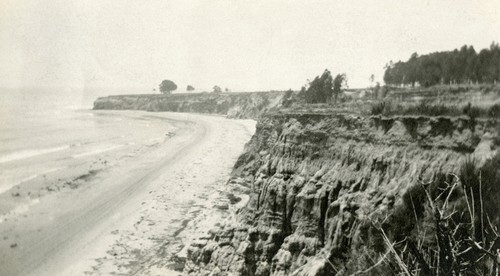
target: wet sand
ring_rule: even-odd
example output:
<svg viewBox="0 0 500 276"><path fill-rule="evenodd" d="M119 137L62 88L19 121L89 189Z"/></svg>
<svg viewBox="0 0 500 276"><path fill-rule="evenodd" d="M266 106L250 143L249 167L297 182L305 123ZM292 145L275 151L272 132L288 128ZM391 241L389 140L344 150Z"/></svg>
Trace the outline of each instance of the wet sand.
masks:
<svg viewBox="0 0 500 276"><path fill-rule="evenodd" d="M119 112L107 111L95 113L104 116L130 116L139 121L157 120L169 125L163 138L150 141L141 139L121 145L94 147L91 151L75 152L68 158L68 152L49 152L32 157L34 164L39 164L50 157L53 167L27 178L0 195L0 275L108 275L112 274L139 275L179 275L182 267L183 245L196 235L219 223L231 208L236 208L227 197L238 191L238 185L225 185L233 164L254 132L255 122L247 120L228 120L221 117L174 113Z"/></svg>

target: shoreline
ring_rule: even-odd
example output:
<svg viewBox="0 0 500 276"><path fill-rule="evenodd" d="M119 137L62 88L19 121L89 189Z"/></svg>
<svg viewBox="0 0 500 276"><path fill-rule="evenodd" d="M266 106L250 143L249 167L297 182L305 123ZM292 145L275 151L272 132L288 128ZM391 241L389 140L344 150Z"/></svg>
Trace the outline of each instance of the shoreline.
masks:
<svg viewBox="0 0 500 276"><path fill-rule="evenodd" d="M175 133L170 132L165 141L152 147L144 146L136 153L127 153L128 148L120 148L91 155L82 158L103 156L107 164L70 178L80 183L73 188L71 186L50 192L40 197L37 207L28 209L22 216L0 223L0 229L11 229L3 232L10 236L0 244L3 249L0 272L14 275L106 275L110 272L119 272L145 269L151 272L160 270L164 273L174 273L169 267L167 253L171 255L180 251L180 247L188 243L189 235L185 234L186 229L200 229L193 222L201 223L202 218L211 217L202 209L213 209L226 212L212 207L227 196L224 185L227 181L233 164L254 131L255 121L229 120L216 116L170 113L143 113L139 116L145 119L154 118L179 124ZM175 238L165 244L167 237ZM56 175L57 171L48 174ZM141 275L140 270L134 273ZM158 250L165 252L158 254Z"/></svg>

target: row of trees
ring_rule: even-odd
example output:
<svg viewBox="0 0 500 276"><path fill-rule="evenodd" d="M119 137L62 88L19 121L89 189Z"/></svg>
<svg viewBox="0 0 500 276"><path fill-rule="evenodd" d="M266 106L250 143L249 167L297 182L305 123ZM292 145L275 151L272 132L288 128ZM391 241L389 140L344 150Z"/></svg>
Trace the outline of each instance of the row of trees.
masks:
<svg viewBox="0 0 500 276"><path fill-rule="evenodd" d="M422 86L429 86L437 84L478 83L497 83L500 79L500 47L498 43L493 42L489 48L484 49L477 53L473 47L465 45L458 49L451 51L437 52L420 56L416 53L412 54L408 61L404 62L400 61L396 63L390 62L386 67L384 78L385 83L391 85L408 85L414 86L418 84Z"/></svg>
<svg viewBox="0 0 500 276"><path fill-rule="evenodd" d="M337 74L334 79L329 70L325 69L325 70L321 76L316 76L313 81L309 82L307 85L302 87L300 93L299 91L299 96L304 99L308 103L326 103L332 100L336 103L339 95L341 91L342 86L347 86L347 79L346 74Z"/></svg>
<svg viewBox="0 0 500 276"><path fill-rule="evenodd" d="M221 87L217 85L216 85L212 88L214 93L221 93L223 91ZM226 88L223 90L226 92L230 92L230 89Z"/></svg>
<svg viewBox="0 0 500 276"><path fill-rule="evenodd" d="M303 86L298 96L308 103L325 103L333 101L336 103L343 86L347 86L347 79L346 74L337 74L334 78L329 70L325 69L321 76L317 76L310 82ZM172 81L168 80L163 80L159 86L160 93L169 94L177 89L177 85ZM221 93L222 89L220 86L216 85L212 88L214 93ZM195 87L188 85L186 89L188 91L193 91ZM228 88L225 88L226 93L230 91Z"/></svg>
<svg viewBox="0 0 500 276"><path fill-rule="evenodd" d="M160 83L159 87L159 91L164 94L169 94L177 89L177 86L173 81L169 80L164 80ZM216 84L213 88L213 92L217 93L221 93L222 92L222 88L217 85ZM191 85L187 85L186 90L187 91L193 91L196 89ZM231 91L227 88L225 88L225 91L227 92Z"/></svg>

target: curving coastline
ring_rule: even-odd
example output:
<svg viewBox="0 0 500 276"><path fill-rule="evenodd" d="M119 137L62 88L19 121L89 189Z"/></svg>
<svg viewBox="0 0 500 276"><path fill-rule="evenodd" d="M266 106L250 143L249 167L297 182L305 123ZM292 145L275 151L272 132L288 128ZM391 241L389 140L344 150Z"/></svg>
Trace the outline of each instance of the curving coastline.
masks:
<svg viewBox="0 0 500 276"><path fill-rule="evenodd" d="M163 95L154 94L134 95L122 95L103 97L97 99L94 103L94 110L133 110L156 111L203 113L225 115L229 118L251 118L256 119L261 113L277 109L282 105L282 98L285 92L243 92L239 93L194 93Z"/></svg>
<svg viewBox="0 0 500 276"><path fill-rule="evenodd" d="M398 268L388 259L384 261L392 247L382 239L422 243L433 249L439 241L433 233L436 229L433 215L423 194L422 183L426 183L429 192L435 194L464 173L464 165L474 160L476 169L498 174L500 122L497 118L477 118L466 116L393 115L389 116L369 115L364 112L346 112L346 107L328 109L323 106L289 109L279 105L274 108L254 109L250 116L258 119L256 131L235 164L228 185L238 184L240 193L248 195L248 201L222 223L191 243L180 256L186 258L183 273L190 275L359 275L396 275ZM489 192L481 197L494 225L500 225L499 209L495 207L500 195L495 186L498 178L491 178L483 183ZM466 213L468 183L459 181L456 185L456 195L448 198L448 204L460 212Z"/></svg>

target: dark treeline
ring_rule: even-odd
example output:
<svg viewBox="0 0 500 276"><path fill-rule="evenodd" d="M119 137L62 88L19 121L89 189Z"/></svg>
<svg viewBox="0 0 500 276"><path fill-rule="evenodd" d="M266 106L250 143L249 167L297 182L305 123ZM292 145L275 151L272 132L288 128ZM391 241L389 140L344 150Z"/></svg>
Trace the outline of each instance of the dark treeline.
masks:
<svg viewBox="0 0 500 276"><path fill-rule="evenodd" d="M347 86L347 78L345 73L341 74L337 74L334 79L329 69L325 69L321 76L316 76L313 81L309 83L300 90L299 95L302 98L308 103L326 103L332 100L335 104L343 86Z"/></svg>
<svg viewBox="0 0 500 276"><path fill-rule="evenodd" d="M481 83L497 83L500 79L500 48L498 43L493 42L489 49L484 49L477 53L473 47L465 45L458 49L452 51L438 52L420 56L416 53L412 54L409 60L405 62L390 63L386 67L384 78L385 83L389 85L407 85L414 86L418 84L426 87L437 84Z"/></svg>

